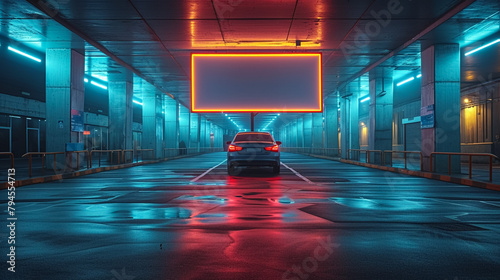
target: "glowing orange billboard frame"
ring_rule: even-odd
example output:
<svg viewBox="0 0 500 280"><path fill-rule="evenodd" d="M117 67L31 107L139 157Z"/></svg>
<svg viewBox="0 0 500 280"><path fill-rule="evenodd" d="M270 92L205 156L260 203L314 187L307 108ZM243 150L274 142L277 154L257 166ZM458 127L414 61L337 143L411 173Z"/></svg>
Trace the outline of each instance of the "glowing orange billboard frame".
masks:
<svg viewBox="0 0 500 280"><path fill-rule="evenodd" d="M322 58L321 53L301 53L279 54L257 53L247 53L243 54L239 53L235 54L207 54L191 53L191 111L197 113L207 113L234 112L238 113L249 112L283 112L306 113L317 113L323 111L322 96ZM317 57L318 76L317 79L318 84L317 86L318 90L317 95L318 101L317 106L305 108L286 108L277 104L271 107L257 108L247 108L239 107L226 108L228 107L220 108L197 108L196 89L196 64L195 59L198 57L212 57L210 58L219 57L257 57L261 58L266 57Z"/></svg>

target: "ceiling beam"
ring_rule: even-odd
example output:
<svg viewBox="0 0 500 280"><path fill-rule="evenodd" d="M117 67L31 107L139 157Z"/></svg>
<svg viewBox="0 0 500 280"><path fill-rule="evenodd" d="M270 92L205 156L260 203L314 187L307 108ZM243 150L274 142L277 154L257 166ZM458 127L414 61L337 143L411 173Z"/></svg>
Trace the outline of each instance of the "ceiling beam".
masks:
<svg viewBox="0 0 500 280"><path fill-rule="evenodd" d="M340 85L335 92L337 92L345 87L350 83L359 77L373 69L409 46L448 20L463 10L476 1L477 0L464 0L451 9L426 28L411 39L389 53L380 59L376 62L366 67L362 70L356 74L350 79ZM325 99L327 96L325 94Z"/></svg>
<svg viewBox="0 0 500 280"><path fill-rule="evenodd" d="M173 99L176 98L171 94L161 87L155 84L153 80L143 74L138 70L133 67L121 59L110 51L105 47L65 20L61 17L60 17L58 12L51 7L47 5L45 1L30 0L26 0L28 2L54 20L87 42L95 47L103 53L125 68L129 70ZM184 104L181 105L190 108Z"/></svg>

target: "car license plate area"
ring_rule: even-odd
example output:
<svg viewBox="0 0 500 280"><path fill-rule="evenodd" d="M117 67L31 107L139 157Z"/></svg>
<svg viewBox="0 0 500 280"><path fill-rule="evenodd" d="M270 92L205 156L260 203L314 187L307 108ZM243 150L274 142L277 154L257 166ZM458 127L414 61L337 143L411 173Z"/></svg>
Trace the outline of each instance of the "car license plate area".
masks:
<svg viewBox="0 0 500 280"><path fill-rule="evenodd" d="M259 153L263 150L260 148L246 148L245 151L247 153Z"/></svg>

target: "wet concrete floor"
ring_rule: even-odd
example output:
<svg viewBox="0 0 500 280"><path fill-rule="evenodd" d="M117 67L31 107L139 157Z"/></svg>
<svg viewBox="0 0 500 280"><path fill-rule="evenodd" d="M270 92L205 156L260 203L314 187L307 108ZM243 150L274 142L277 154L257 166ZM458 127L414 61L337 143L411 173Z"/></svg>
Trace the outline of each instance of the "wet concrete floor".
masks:
<svg viewBox="0 0 500 280"><path fill-rule="evenodd" d="M426 179L407 176L300 155L282 153L281 175L273 175L271 168L242 170L237 176L227 176L224 152L187 158L107 172L49 183L21 187L16 190L15 273L8 271L9 229L4 225L0 237L2 261L0 279L294 279L500 279L500 192L491 191ZM1 190L2 222L7 225L7 191Z"/></svg>

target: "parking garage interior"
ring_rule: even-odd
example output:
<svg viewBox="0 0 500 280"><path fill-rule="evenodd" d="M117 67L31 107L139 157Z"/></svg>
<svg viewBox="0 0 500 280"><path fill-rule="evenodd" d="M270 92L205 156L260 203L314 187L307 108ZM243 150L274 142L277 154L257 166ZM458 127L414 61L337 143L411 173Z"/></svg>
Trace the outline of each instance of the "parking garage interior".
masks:
<svg viewBox="0 0 500 280"><path fill-rule="evenodd" d="M409 0L200 0L166 1L155 0L27 1L1 0L0 5L0 147L2 226L0 245L3 262L1 279L320 279L500 279L500 245L496 239L500 231L500 2L492 0L413 1ZM278 175L272 168L249 167L229 174L226 165L228 144L238 132L267 132L280 143L281 171ZM235 83L229 70L222 75L220 64L205 67L205 81L194 70L196 57L240 57L271 62L259 70L247 69L243 75L259 77ZM298 70L307 68L298 57L318 57L319 69L294 72L282 61L273 59L286 57ZM251 92L260 78L281 83L281 92ZM213 107L199 109L202 99ZM235 85L226 96L218 91ZM215 96L203 99L203 92ZM241 60L236 70L245 68Z"/></svg>

